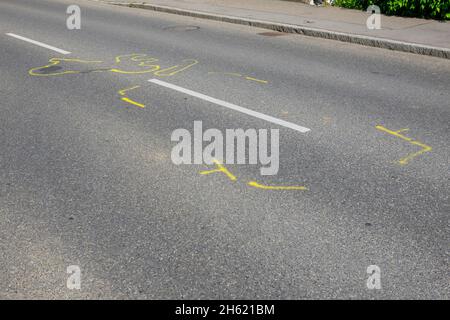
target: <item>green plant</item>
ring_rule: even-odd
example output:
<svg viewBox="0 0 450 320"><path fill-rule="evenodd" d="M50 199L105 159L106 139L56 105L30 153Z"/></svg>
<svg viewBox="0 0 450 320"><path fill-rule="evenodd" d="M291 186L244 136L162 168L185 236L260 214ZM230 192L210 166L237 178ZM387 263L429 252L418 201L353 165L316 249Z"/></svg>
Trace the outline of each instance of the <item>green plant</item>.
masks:
<svg viewBox="0 0 450 320"><path fill-rule="evenodd" d="M450 0L336 0L335 5L347 8L360 9L365 10L368 6L373 4L379 6L383 14L404 16L425 18L442 19L450 19Z"/></svg>

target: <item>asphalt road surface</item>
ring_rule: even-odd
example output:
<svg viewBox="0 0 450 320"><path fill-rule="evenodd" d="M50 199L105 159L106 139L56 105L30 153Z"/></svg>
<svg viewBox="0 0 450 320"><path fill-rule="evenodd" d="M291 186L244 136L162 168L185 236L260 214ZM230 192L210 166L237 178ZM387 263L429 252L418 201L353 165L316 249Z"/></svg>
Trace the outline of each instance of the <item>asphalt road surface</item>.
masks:
<svg viewBox="0 0 450 320"><path fill-rule="evenodd" d="M85 1L45 0L1 0L0 11L0 298L15 298L260 299L360 298L367 299L449 299L449 186L450 60L435 58L294 35L263 35L267 30ZM277 175L261 176L259 165L224 165L236 178L235 182L222 172L199 174L215 167L207 164L175 165L171 159L171 133L179 127L192 131L195 120L202 121L204 129L280 129L280 168ZM280 123L269 122L253 114L246 114L203 99L200 94L273 117ZM81 6L81 30L68 30L66 9L71 3ZM67 266L78 265L81 272L81 290L67 288ZM368 266L379 266L381 289L368 289ZM303 132L281 125L280 119L311 130ZM305 190L273 190L275 186L305 186ZM151 66L157 65L162 72L146 72ZM252 180L265 188L247 184ZM194 95L173 88L189 89Z"/></svg>

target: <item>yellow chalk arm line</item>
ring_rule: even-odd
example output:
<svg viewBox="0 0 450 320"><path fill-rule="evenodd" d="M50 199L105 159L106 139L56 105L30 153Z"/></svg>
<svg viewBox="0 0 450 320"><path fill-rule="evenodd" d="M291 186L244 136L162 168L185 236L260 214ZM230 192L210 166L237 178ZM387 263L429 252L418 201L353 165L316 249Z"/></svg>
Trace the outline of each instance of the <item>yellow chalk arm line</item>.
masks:
<svg viewBox="0 0 450 320"><path fill-rule="evenodd" d="M413 139L400 134L400 132L404 132L410 130L408 129L402 129L397 131L393 131L386 128L378 124L375 128L379 130L395 136L410 143L411 144L416 145L422 148L423 149L419 151L401 159L398 162L403 165L407 164L410 160L426 152L430 152L433 148L429 146L418 141L413 140Z"/></svg>
<svg viewBox="0 0 450 320"><path fill-rule="evenodd" d="M233 73L226 72L221 74L239 77L243 77L247 80L253 81L261 83L266 84L269 82L265 80L261 80L253 77L248 76L244 76L241 74L237 73ZM208 74L218 74L221 72L208 72Z"/></svg>
<svg viewBox="0 0 450 320"><path fill-rule="evenodd" d="M231 76L242 77L242 75L238 73L232 73L226 72L224 73L220 72L208 72L208 74L222 74Z"/></svg>
<svg viewBox="0 0 450 320"><path fill-rule="evenodd" d="M123 101L131 104L141 108L145 108L145 105L142 104L132 100L126 97L122 97L121 100Z"/></svg>
<svg viewBox="0 0 450 320"><path fill-rule="evenodd" d="M270 186L259 184L259 183L255 181L252 181L248 182L248 184L249 186L265 190L308 190L306 187L302 186Z"/></svg>
<svg viewBox="0 0 450 320"><path fill-rule="evenodd" d="M123 89L117 92L121 95L124 96L126 92L139 88L141 86L137 85L139 86L134 86L129 88Z"/></svg>
<svg viewBox="0 0 450 320"><path fill-rule="evenodd" d="M120 99L123 101L131 104L141 108L145 108L145 105L137 102L127 97L125 97L126 93L127 92L138 88L141 86L137 85L139 86L134 86L129 88L123 89L118 91L119 95L124 96Z"/></svg>
<svg viewBox="0 0 450 320"><path fill-rule="evenodd" d="M245 79L252 81L258 82L260 83L267 84L268 82L269 81L257 79L252 77L245 77Z"/></svg>

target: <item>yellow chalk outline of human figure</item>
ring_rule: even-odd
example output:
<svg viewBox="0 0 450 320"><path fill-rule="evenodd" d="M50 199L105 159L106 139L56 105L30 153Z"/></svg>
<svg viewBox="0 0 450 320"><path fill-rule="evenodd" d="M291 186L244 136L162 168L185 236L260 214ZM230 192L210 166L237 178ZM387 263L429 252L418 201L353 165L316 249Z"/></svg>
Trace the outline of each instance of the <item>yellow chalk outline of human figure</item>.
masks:
<svg viewBox="0 0 450 320"><path fill-rule="evenodd" d="M122 55L115 57L115 63L121 63L123 58L128 57L135 62L139 62L137 66L146 67L150 67L150 69L139 71L128 71L115 67L103 69L93 70L90 72L105 72L107 71L122 74L134 75L152 73L157 76L163 77L166 76L172 76L180 72L184 71L197 64L199 62L194 59L186 59L182 61L185 64L177 65L163 69L161 69L160 65L154 64L158 59L150 57L145 54L128 54L126 55ZM63 61L68 62L74 62L86 64L99 63L103 63L103 61L93 61L69 58L51 58L49 61L50 63L44 66L30 69L28 73L32 76L38 76L43 77L56 76L68 74L78 74L83 73L83 71L69 70L46 74L35 73L38 70L42 70L59 64Z"/></svg>

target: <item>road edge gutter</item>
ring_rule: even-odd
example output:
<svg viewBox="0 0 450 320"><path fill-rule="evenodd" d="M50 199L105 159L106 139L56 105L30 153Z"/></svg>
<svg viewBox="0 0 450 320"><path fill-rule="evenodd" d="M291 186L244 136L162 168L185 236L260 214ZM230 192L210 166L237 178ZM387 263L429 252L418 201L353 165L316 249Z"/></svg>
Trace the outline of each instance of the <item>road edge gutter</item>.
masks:
<svg viewBox="0 0 450 320"><path fill-rule="evenodd" d="M286 24L239 17L215 14L198 11L182 9L172 7L149 4L127 3L122 3L108 1L104 2L112 5L151 10L166 13L181 15L224 22L245 25L287 33L299 34L312 37L316 37L362 45L392 50L436 57L446 59L450 59L450 49L394 40L353 34L333 31L296 25Z"/></svg>

